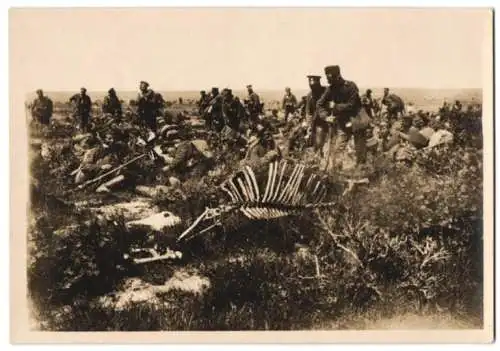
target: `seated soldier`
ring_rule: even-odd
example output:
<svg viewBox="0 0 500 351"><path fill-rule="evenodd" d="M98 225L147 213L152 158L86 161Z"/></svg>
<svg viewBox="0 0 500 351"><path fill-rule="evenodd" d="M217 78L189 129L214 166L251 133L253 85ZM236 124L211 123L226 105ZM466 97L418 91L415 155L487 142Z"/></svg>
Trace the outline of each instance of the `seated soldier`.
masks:
<svg viewBox="0 0 500 351"><path fill-rule="evenodd" d="M412 115L404 115L402 119L393 123L389 128L389 124L385 122L381 124L382 150L385 152L389 152L395 148L399 146L401 140L400 133L408 134L411 127L413 118Z"/></svg>
<svg viewBox="0 0 500 351"><path fill-rule="evenodd" d="M79 168L70 174L75 176L75 184L80 184L97 176L102 172L108 171L118 164L119 162L115 154L112 152L113 148L110 148L106 145L99 143L98 137L92 136L86 140L84 150Z"/></svg>
<svg viewBox="0 0 500 351"><path fill-rule="evenodd" d="M276 151L277 147L275 142L269 125L263 120L258 123L255 127L255 132L250 138L246 155L244 160L251 163L258 162L261 158L265 158L267 154L271 151Z"/></svg>
<svg viewBox="0 0 500 351"><path fill-rule="evenodd" d="M400 137L407 141L414 147L418 149L425 147L428 145L430 139L434 133L434 129L428 126L428 120L424 114L421 114L414 117L413 126L409 129L408 133L400 133Z"/></svg>

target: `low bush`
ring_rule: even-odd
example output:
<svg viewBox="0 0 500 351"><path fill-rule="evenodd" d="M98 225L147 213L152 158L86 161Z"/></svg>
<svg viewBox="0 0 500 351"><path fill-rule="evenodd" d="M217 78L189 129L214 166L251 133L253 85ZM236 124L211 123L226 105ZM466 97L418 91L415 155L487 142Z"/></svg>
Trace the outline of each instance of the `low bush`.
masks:
<svg viewBox="0 0 500 351"><path fill-rule="evenodd" d="M121 218L113 218L106 221L82 217L77 225L61 232L57 230L64 220L54 222L49 208L40 213L31 233L33 245L28 270L29 291L44 313L49 330L273 330L309 329L330 324L340 328L348 321L361 315L388 317L404 313L450 313L476 320L479 328L482 322L482 252L483 248L482 173L482 150L466 139L456 145L419 152L411 166L381 160L375 164L377 177L367 186L361 186L340 200L334 209L317 211L300 217L271 222L245 222L239 217L213 233L191 241L182 248L185 255L181 265L194 269L210 279L210 287L203 296L174 291L161 297L163 304L132 304L121 311L98 303L99 296L120 288L120 283L127 275L136 275L162 283L176 269L167 262L140 271L127 266L122 254L141 239L139 235L128 235ZM218 195L213 186L231 172L232 165L210 176L185 183L177 197L160 195L155 200L156 204L184 218L194 218L208 206L217 205ZM45 179L48 165L42 162L33 168L33 178Z"/></svg>

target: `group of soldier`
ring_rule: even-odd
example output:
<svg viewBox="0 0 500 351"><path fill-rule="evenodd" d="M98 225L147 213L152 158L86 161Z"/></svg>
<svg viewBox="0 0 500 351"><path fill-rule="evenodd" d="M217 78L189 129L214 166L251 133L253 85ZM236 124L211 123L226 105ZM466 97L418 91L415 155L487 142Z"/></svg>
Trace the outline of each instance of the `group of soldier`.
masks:
<svg viewBox="0 0 500 351"><path fill-rule="evenodd" d="M338 65L326 66L324 70L328 85L324 86L319 75L307 75L310 92L299 101L288 86L286 89L280 105L284 115L284 122L288 123L292 119L298 119L296 131L291 133L289 145L293 145L296 136L301 136L307 135L307 142L318 153L324 157L333 157L333 153L325 151L325 144L328 144L328 149L334 149L337 156L344 151L350 139L354 139L357 164L361 165L366 162L366 146L367 132L372 125L371 121L380 109L369 88L362 97L355 82L344 79ZM248 97L242 102L233 95L231 89L224 89L221 94L215 86L208 95L205 90L200 92L201 96L198 105L200 115L205 119L207 126L222 134L225 128L244 135L255 131L259 127L266 126L263 109L264 105L261 101L259 95L248 85ZM381 103L387 107L387 121L391 124L404 113L405 107L402 99L385 88ZM277 110L273 110L271 117L277 117ZM333 168L341 165L332 163ZM336 161L342 159L335 156Z"/></svg>
<svg viewBox="0 0 500 351"><path fill-rule="evenodd" d="M382 144L385 152L407 136L409 122L413 117L413 113L408 111L402 99L385 88L380 103L374 98L369 88L362 96L355 82L343 78L339 65L332 65L324 68L327 84L321 84L321 75L307 75L310 92L299 101L287 86L280 106L283 112L285 125L297 125L288 136L288 146L292 146L298 137L305 139L305 143L330 166L336 169L342 168L343 156L352 138L355 154L355 164L361 168L366 164L369 151L373 146L370 141L376 121L381 115L382 106L386 107L382 125L385 130L397 130L391 136L387 136ZM242 101L228 87L221 91L214 86L209 93L202 91L197 105L198 113L205 122L205 128L220 137L231 147L237 147L240 141L255 158L263 157L265 153L275 147L270 119L277 119L277 110L273 110L271 117L265 115L263 102L251 85L247 85L247 97ZM147 82L140 81L138 97L134 102L137 108L137 117L141 124L155 134L158 129L158 118L162 115L165 103L162 95L152 90ZM74 116L79 122L79 127L83 133L89 130L93 104L85 88L81 88L80 93L72 96L70 100L74 108ZM53 105L51 99L38 90L37 97L30 106L33 118L42 124L49 124L53 111ZM111 87L102 104L102 112L121 122L124 113L122 103L115 90ZM443 109L462 109L457 101L453 107L443 106ZM424 127L420 122L420 130Z"/></svg>

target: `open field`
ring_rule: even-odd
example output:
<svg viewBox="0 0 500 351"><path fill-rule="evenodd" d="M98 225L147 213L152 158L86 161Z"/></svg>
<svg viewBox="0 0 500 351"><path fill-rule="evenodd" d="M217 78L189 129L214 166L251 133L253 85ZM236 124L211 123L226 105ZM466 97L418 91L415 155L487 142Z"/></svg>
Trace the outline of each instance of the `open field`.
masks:
<svg viewBox="0 0 500 351"><path fill-rule="evenodd" d="M390 90L399 95L407 102L413 102L418 109L422 109L428 111L436 111L442 104L445 99L451 102L458 99L466 104L473 101L481 104L482 98L482 94L481 89L450 89L444 90L416 88L394 88ZM166 91L158 90L167 101L175 101L179 98L195 100L199 99L199 91ZM277 101L281 101L284 92L280 90L256 90L263 101L268 103ZM58 92L46 91L47 95L51 96L53 100L63 102L68 100L78 89L73 92ZM137 91L119 91L118 94L121 99L128 101L137 97ZM88 92L92 99L102 101L107 92ZM298 89L291 91L299 98L308 94L308 89ZM371 88L373 91L373 96L377 98L383 96L383 88ZM247 92L243 90L233 89L233 94L242 98L246 98ZM34 93L28 94L28 100L34 98ZM360 87L360 92L363 93L367 88ZM204 89L209 92L210 86Z"/></svg>
<svg viewBox="0 0 500 351"><path fill-rule="evenodd" d="M167 210L189 224L220 195L217 187L238 166L231 152L217 155L218 161L212 173L202 179L191 179L175 191L147 196L136 191L137 184L152 188L166 183L166 179L148 159L132 167L127 174L134 176L134 182L110 193L97 194L93 188L67 194L74 186L70 173L79 166L71 137L77 133L61 114L50 131L31 130L32 138L47 146L48 155L43 156L39 148L32 147L32 193L28 279L36 328L47 330L109 331L114 330L260 330L462 328L482 327L482 148L476 143L458 141L451 146L419 152L411 165L396 163L381 156L372 160L374 172L369 185L357 187L345 196L335 196L335 207L271 221L235 222L173 248L183 253L181 259L155 262L137 267L124 260L123 254L147 236L145 230L131 231L124 224ZM423 110L436 110L444 99L480 102L479 91L444 91L406 90L400 95ZM163 92L165 100L197 98L198 92ZM308 152L292 156L294 162L316 163ZM331 187L344 190L345 186L334 174L328 174ZM265 101L280 99L281 92L261 92ZM56 101L64 101L70 94L46 92ZM126 101L136 94L119 91L119 96ZM173 106L174 110L192 110L194 106ZM89 92L92 99L101 99L103 94Z"/></svg>

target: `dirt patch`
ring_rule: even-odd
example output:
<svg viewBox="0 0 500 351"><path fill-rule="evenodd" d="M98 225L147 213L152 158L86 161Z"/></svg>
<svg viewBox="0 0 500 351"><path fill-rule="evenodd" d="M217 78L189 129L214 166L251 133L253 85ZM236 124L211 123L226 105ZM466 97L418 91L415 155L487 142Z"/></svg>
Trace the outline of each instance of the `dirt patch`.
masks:
<svg viewBox="0 0 500 351"><path fill-rule="evenodd" d="M149 200L140 198L136 198L134 201L124 202L106 205L95 208L90 208L91 211L95 211L96 214L100 214L106 216L123 215L126 220L138 220L152 215L159 211Z"/></svg>
<svg viewBox="0 0 500 351"><path fill-rule="evenodd" d="M124 290L101 297L99 301L104 307L112 307L117 311L126 309L130 304L145 303L156 306L167 303L162 300L160 295L176 290L191 293L194 295L202 295L205 290L210 287L210 281L205 277L200 276L196 273L189 273L183 269L174 273L172 277L162 285L154 285L146 282L139 278L132 278L126 281L124 285Z"/></svg>

